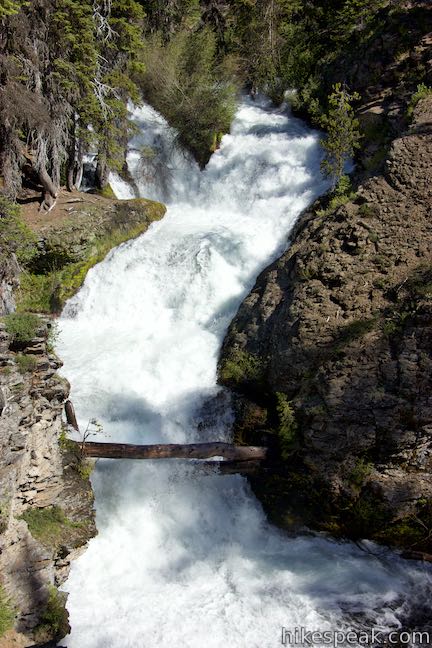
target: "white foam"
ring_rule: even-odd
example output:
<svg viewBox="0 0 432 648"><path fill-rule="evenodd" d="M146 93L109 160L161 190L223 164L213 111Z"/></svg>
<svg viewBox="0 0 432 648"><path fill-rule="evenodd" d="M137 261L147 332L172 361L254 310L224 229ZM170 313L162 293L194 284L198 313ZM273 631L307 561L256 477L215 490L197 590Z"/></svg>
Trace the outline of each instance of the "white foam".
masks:
<svg viewBox="0 0 432 648"><path fill-rule="evenodd" d="M327 187L319 173L320 155L318 135L282 110L272 110L266 102L243 101L230 133L203 173L172 146L174 136L161 117L148 107L134 111L140 133L132 144L129 162L142 195L168 200L168 214L140 238L113 251L105 261L91 270L80 293L69 302L61 319L61 335L57 350L65 362L64 372L72 384L72 395L82 427L93 416L103 421L105 434L117 441L172 442L228 438L230 412L198 434L199 407L216 392L216 363L224 332L259 271L287 245L287 234L299 212ZM361 624L365 615L381 627L396 625L404 598L413 600L431 584L429 572L383 551L380 559L355 546L313 537L289 538L269 524L243 477L203 476L192 463L180 462L117 462L100 460L92 479L96 495L98 536L92 540L86 553L74 563L66 586L72 631L66 642L69 648L153 648L164 645L189 648L269 648L280 644L281 626L303 625L312 629ZM159 154L140 180L137 148L158 145ZM120 197L129 197L129 188L112 177L113 184ZM169 176L157 172L168 167Z"/></svg>

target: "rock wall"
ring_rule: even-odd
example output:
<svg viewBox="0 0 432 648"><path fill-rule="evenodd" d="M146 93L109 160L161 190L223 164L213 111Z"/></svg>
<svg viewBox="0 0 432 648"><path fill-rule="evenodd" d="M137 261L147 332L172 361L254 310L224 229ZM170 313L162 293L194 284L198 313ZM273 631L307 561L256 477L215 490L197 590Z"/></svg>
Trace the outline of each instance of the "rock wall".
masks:
<svg viewBox="0 0 432 648"><path fill-rule="evenodd" d="M0 646L29 645L30 639L45 640L63 636L67 630L67 615L61 614L65 599L54 590L66 580L71 562L95 533L92 489L87 476L80 473L78 459L67 450L67 442L60 442L65 433L62 418L63 405L69 394L69 384L56 373L62 363L50 349L49 337L50 321L41 321L37 337L28 344L14 344L7 332L4 323L0 325L0 561L1 585L15 612L15 629L0 639ZM48 616L52 606L57 609L55 622ZM22 358L30 358L24 365Z"/></svg>
<svg viewBox="0 0 432 648"><path fill-rule="evenodd" d="M66 608L66 596L57 589L67 578L71 563L96 533L89 460L83 461L67 439L67 429L62 419L63 408L69 393L69 384L56 372L62 363L52 350L55 334L55 321L39 316L39 329L33 339L25 342L13 337L7 319L0 323L0 648L24 647L34 643L52 645L69 631ZM89 269L103 258L115 246L144 232L154 220L161 219L166 210L162 204L142 199L119 201L92 195L63 192L51 213L42 216L33 209L24 210L24 218L36 235L39 252L33 257L31 267L22 272L13 257L2 267L0 273L0 316L15 311L15 299L20 312L58 312L66 299L79 289ZM10 617L10 628L4 633L4 617Z"/></svg>
<svg viewBox="0 0 432 648"><path fill-rule="evenodd" d="M268 442L273 449L269 465L251 482L273 519L285 527L303 523L337 534L369 538L414 550L431 551L432 505L432 258L432 96L418 103L411 128L393 141L383 172L360 185L353 199L333 211L312 209L301 218L288 251L260 275L251 294L245 299L226 337L220 363L220 380L239 394L236 434L239 442Z"/></svg>

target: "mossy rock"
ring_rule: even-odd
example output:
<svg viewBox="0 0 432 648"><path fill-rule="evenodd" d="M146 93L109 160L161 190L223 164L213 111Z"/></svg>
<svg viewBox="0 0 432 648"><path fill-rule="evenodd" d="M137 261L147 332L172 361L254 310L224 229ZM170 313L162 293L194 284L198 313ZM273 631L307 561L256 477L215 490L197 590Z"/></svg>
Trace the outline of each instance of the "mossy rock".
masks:
<svg viewBox="0 0 432 648"><path fill-rule="evenodd" d="M59 313L66 301L76 293L83 283L89 269L103 260L110 250L129 240L136 238L145 232L151 223L162 218L167 210L162 203L141 198L124 201L113 201L90 208L86 207L71 220L58 227L51 228L45 233L40 253L33 262L29 271L22 274L21 286L17 295L17 309L21 312L26 311L48 313Z"/></svg>

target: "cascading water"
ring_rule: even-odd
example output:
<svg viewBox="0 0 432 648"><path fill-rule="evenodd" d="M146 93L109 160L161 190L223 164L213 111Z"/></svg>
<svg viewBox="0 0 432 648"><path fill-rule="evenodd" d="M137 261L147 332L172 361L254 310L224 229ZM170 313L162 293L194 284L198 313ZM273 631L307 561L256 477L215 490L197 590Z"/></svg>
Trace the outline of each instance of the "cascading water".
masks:
<svg viewBox="0 0 432 648"><path fill-rule="evenodd" d="M299 212L327 187L319 174L320 152L317 135L282 110L245 100L239 109L233 127L203 173L173 149L171 133L162 119L148 107L134 112L140 132L131 150L129 164L142 195L168 201L168 214L142 237L113 251L104 262L91 270L80 293L68 303L62 317L58 351L65 363L64 372L73 385L72 395L82 427L92 416L101 420L109 440L147 443L226 439L229 434L229 407L201 426L203 404L216 394L216 362L224 332L259 271L286 246L286 235ZM413 607L421 605L432 585L429 571L372 545L355 546L312 536L290 538L268 524L245 479L239 476L204 475L193 462L175 461L136 462L100 460L92 478L96 496L98 536L92 540L86 553L74 564L66 586L72 633L66 640L68 648L154 648L164 645L189 648L267 648L281 644L281 626L324 630L351 627L397 628ZM159 149L165 175L145 173L141 182L139 156L150 145ZM114 189L122 198L134 195L129 186L113 178Z"/></svg>

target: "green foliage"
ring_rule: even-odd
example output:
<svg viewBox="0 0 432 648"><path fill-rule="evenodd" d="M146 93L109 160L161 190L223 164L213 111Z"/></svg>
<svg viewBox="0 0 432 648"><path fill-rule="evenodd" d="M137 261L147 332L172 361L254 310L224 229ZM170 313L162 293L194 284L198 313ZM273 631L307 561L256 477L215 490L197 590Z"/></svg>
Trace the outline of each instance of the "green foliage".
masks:
<svg viewBox="0 0 432 648"><path fill-rule="evenodd" d="M432 96L432 88L423 83L422 83L417 86L417 91L413 95L409 103L407 111L407 115L409 119L412 119L414 112L415 108L420 101L428 96Z"/></svg>
<svg viewBox="0 0 432 648"><path fill-rule="evenodd" d="M237 349L233 351L228 359L224 360L220 368L219 376L223 383L228 384L240 385L245 382L258 382L262 381L263 367L261 359L246 351Z"/></svg>
<svg viewBox="0 0 432 648"><path fill-rule="evenodd" d="M350 474L349 473L348 479L351 484L358 488L362 486L365 480L370 474L373 468L373 464L371 462L367 462L364 458L359 458Z"/></svg>
<svg viewBox="0 0 432 648"><path fill-rule="evenodd" d="M18 14L22 7L23 6L30 4L21 0L0 0L0 20L13 15Z"/></svg>
<svg viewBox="0 0 432 648"><path fill-rule="evenodd" d="M207 29L194 32L183 30L173 36L166 45L159 35L152 36L147 41L144 52L145 72L139 79L145 98L163 114L171 125L177 129L179 143L191 151L202 166L206 164L220 134L228 131L234 114L236 104L235 87L231 80L232 72L226 64L218 64L216 57L216 43L214 35Z"/></svg>
<svg viewBox="0 0 432 648"><path fill-rule="evenodd" d="M49 547L54 548L58 546L64 541L64 537L70 534L70 529L80 527L81 523L75 523L68 519L62 509L57 506L42 508L29 508L22 514L21 519L26 521L30 532L36 540Z"/></svg>
<svg viewBox="0 0 432 648"><path fill-rule="evenodd" d="M95 465L95 461L88 459L82 459L77 463L76 469L81 478L85 481L89 479L94 469Z"/></svg>
<svg viewBox="0 0 432 648"><path fill-rule="evenodd" d="M63 268L40 274L26 272L22 274L20 289L17 295L17 308L20 312L25 311L44 313L58 313L68 298L72 297L82 285L89 269L104 259L107 253L115 247L142 234L154 220L158 220L164 215L164 208L161 203L140 199L136 199L146 207L146 217L143 221L132 227L115 229L109 234L98 239L92 247L87 258L75 263L67 263Z"/></svg>
<svg viewBox="0 0 432 648"><path fill-rule="evenodd" d="M22 374L35 371L37 364L36 358L32 355L22 354L17 354L15 357L15 361L18 367L19 372Z"/></svg>
<svg viewBox="0 0 432 648"><path fill-rule="evenodd" d="M15 616L15 612L10 600L7 596L2 586L0 584L0 637L4 635L8 630L12 628Z"/></svg>
<svg viewBox="0 0 432 648"><path fill-rule="evenodd" d="M48 598L46 606L40 618L41 623L36 630L38 638L52 637L59 639L69 632L68 614L65 606L66 602L66 595L60 592L52 585L50 585Z"/></svg>
<svg viewBox="0 0 432 648"><path fill-rule="evenodd" d="M20 218L19 206L0 194L0 263L5 263L12 254L16 254L17 259L21 264L25 264L31 261L37 251L35 236Z"/></svg>
<svg viewBox="0 0 432 648"><path fill-rule="evenodd" d="M316 211L316 215L320 217L325 217L330 215L337 209L355 198L355 194L352 190L350 178L346 175L342 175L333 191L330 194L330 198L326 207Z"/></svg>
<svg viewBox="0 0 432 648"><path fill-rule="evenodd" d="M7 333L9 334L14 342L23 343L30 343L36 336L39 325L39 318L35 315L31 313L14 313L7 315L4 319Z"/></svg>
<svg viewBox="0 0 432 648"><path fill-rule="evenodd" d="M339 83L333 85L333 90L328 99L328 112L321 119L321 125L327 132L327 136L322 142L322 146L325 152L325 156L321 166L323 172L332 179L335 188L344 176L344 167L347 161L353 156L355 149L359 148L360 135L359 128L359 122L355 117L351 102L360 98L356 92L350 94L345 86Z"/></svg>
<svg viewBox="0 0 432 648"><path fill-rule="evenodd" d="M295 416L295 413L291 403L288 399L286 395L280 392L276 392L276 410L278 417L278 429L277 429L282 458L287 459L292 453L296 439L298 427Z"/></svg>

